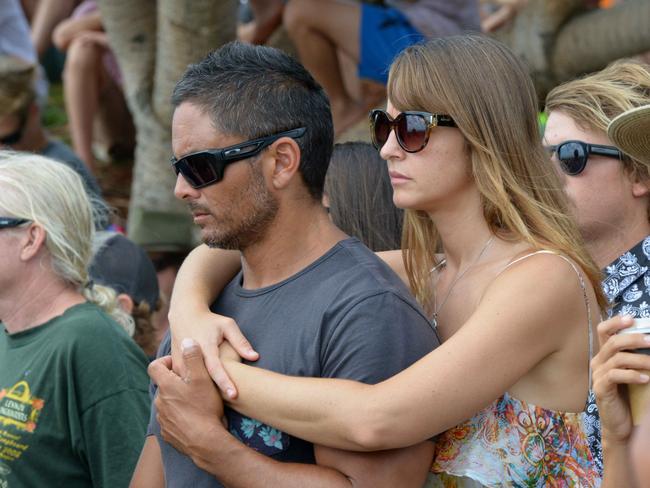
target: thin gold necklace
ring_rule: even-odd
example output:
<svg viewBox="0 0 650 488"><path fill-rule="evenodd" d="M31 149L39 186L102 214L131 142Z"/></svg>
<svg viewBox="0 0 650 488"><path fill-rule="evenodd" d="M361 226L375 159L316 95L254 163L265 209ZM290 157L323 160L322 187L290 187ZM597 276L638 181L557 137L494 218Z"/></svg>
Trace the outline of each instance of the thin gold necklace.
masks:
<svg viewBox="0 0 650 488"><path fill-rule="evenodd" d="M455 277L450 286L444 298L440 304L440 306L437 306L436 294L434 292L434 308L433 317L432 321L435 329L438 325L438 316L451 294L455 286L466 273L477 264L488 248L494 239L494 235L491 235L484 245L474 261L464 270ZM446 258L441 262L431 270L435 271L439 268L446 265Z"/></svg>

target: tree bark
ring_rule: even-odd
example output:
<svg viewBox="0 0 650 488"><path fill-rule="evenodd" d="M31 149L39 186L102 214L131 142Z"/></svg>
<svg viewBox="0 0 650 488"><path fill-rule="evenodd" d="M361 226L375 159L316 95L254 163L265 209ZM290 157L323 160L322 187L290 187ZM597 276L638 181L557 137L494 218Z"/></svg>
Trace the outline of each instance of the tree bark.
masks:
<svg viewBox="0 0 650 488"><path fill-rule="evenodd" d="M593 10L570 19L559 31L552 54L551 63L554 76L557 80L566 80L582 74L598 70L617 59L634 56L650 50L650 0L629 0L610 9Z"/></svg>
<svg viewBox="0 0 650 488"><path fill-rule="evenodd" d="M136 147L128 225L129 237L150 249L167 249L191 245L191 223L185 207L173 197L175 177L169 163L171 155L171 122L172 108L170 99L173 88L188 65L201 59L204 55L234 38L237 2L233 0L157 0L99 0L100 7L105 28L123 74L125 95L136 126Z"/></svg>
<svg viewBox="0 0 650 488"><path fill-rule="evenodd" d="M629 0L609 9L586 10L584 0L530 0L528 4L517 16L511 24L498 31L495 36L510 46L529 66L531 75L541 98L554 86L577 76L600 69L619 58L631 56L650 50L650 2L646 0Z"/></svg>

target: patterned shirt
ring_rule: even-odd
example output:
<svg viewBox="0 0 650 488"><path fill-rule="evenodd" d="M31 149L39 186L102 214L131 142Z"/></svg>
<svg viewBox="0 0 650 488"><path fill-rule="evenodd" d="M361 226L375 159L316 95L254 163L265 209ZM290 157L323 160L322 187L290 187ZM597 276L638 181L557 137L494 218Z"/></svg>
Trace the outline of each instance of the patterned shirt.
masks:
<svg viewBox="0 0 650 488"><path fill-rule="evenodd" d="M618 314L627 315L637 318L650 318L650 268L650 236L648 236L605 268L604 272L603 291L611 306L608 310L608 318ZM588 440L597 465L602 474L602 449L600 431L600 420L594 397L590 394L585 420L585 428L588 434Z"/></svg>

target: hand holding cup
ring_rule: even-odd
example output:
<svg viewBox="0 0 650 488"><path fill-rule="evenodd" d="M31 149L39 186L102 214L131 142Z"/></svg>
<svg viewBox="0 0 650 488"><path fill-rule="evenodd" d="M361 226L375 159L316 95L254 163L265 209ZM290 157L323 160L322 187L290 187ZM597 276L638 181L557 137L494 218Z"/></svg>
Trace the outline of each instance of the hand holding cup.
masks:
<svg viewBox="0 0 650 488"><path fill-rule="evenodd" d="M636 353L636 350L650 348L650 336L642 333L632 333L618 334L622 330L628 329L635 323L630 316L616 316L598 325L598 336L601 348L597 355L592 360L593 389L595 393L600 414L603 439L609 442L616 442L627 443L632 431L632 420L626 392L627 385L640 385L647 387L650 380L650 375L646 373L650 368L650 355Z"/></svg>

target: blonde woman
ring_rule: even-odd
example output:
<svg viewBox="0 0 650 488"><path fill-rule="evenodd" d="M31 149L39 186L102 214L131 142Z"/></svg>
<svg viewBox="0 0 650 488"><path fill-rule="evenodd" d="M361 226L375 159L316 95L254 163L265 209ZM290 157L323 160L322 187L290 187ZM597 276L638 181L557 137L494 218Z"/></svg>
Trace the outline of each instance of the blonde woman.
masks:
<svg viewBox="0 0 650 488"><path fill-rule="evenodd" d="M3 446L0 450L0 486L64 486L68 487L127 486L143 442L148 413L146 358L129 336L108 314L121 317L113 292L89 281L87 268L90 260L93 229L91 206L80 177L65 165L37 155L0 152L0 304L0 436Z"/></svg>
<svg viewBox="0 0 650 488"><path fill-rule="evenodd" d="M395 59L389 75L387 111L373 111L371 121L375 144L388 164L396 206L406 209L403 251L384 256L404 278L422 305L431 315L444 342L437 349L401 373L375 386L348 381L287 377L228 360L224 364L239 393L236 399L231 384L220 375L209 350L224 334L249 359L254 358L245 342L232 331L232 323L215 331L205 307L211 291L206 284L217 274L212 263L223 265L233 257L201 247L186 264L176 292L172 322L176 338L194 337L207 355L212 376L217 377L232 408L302 438L336 448L365 451L407 446L438 435L429 486L595 486L600 481L587 445L582 420L590 383L589 361L593 352L593 329L604 301L599 288L599 272L583 248L581 238L568 213L560 182L543 149L536 120L537 99L523 64L502 44L478 35L433 40L407 49ZM204 433L217 418L176 416L178 429L186 422L199 422Z"/></svg>

